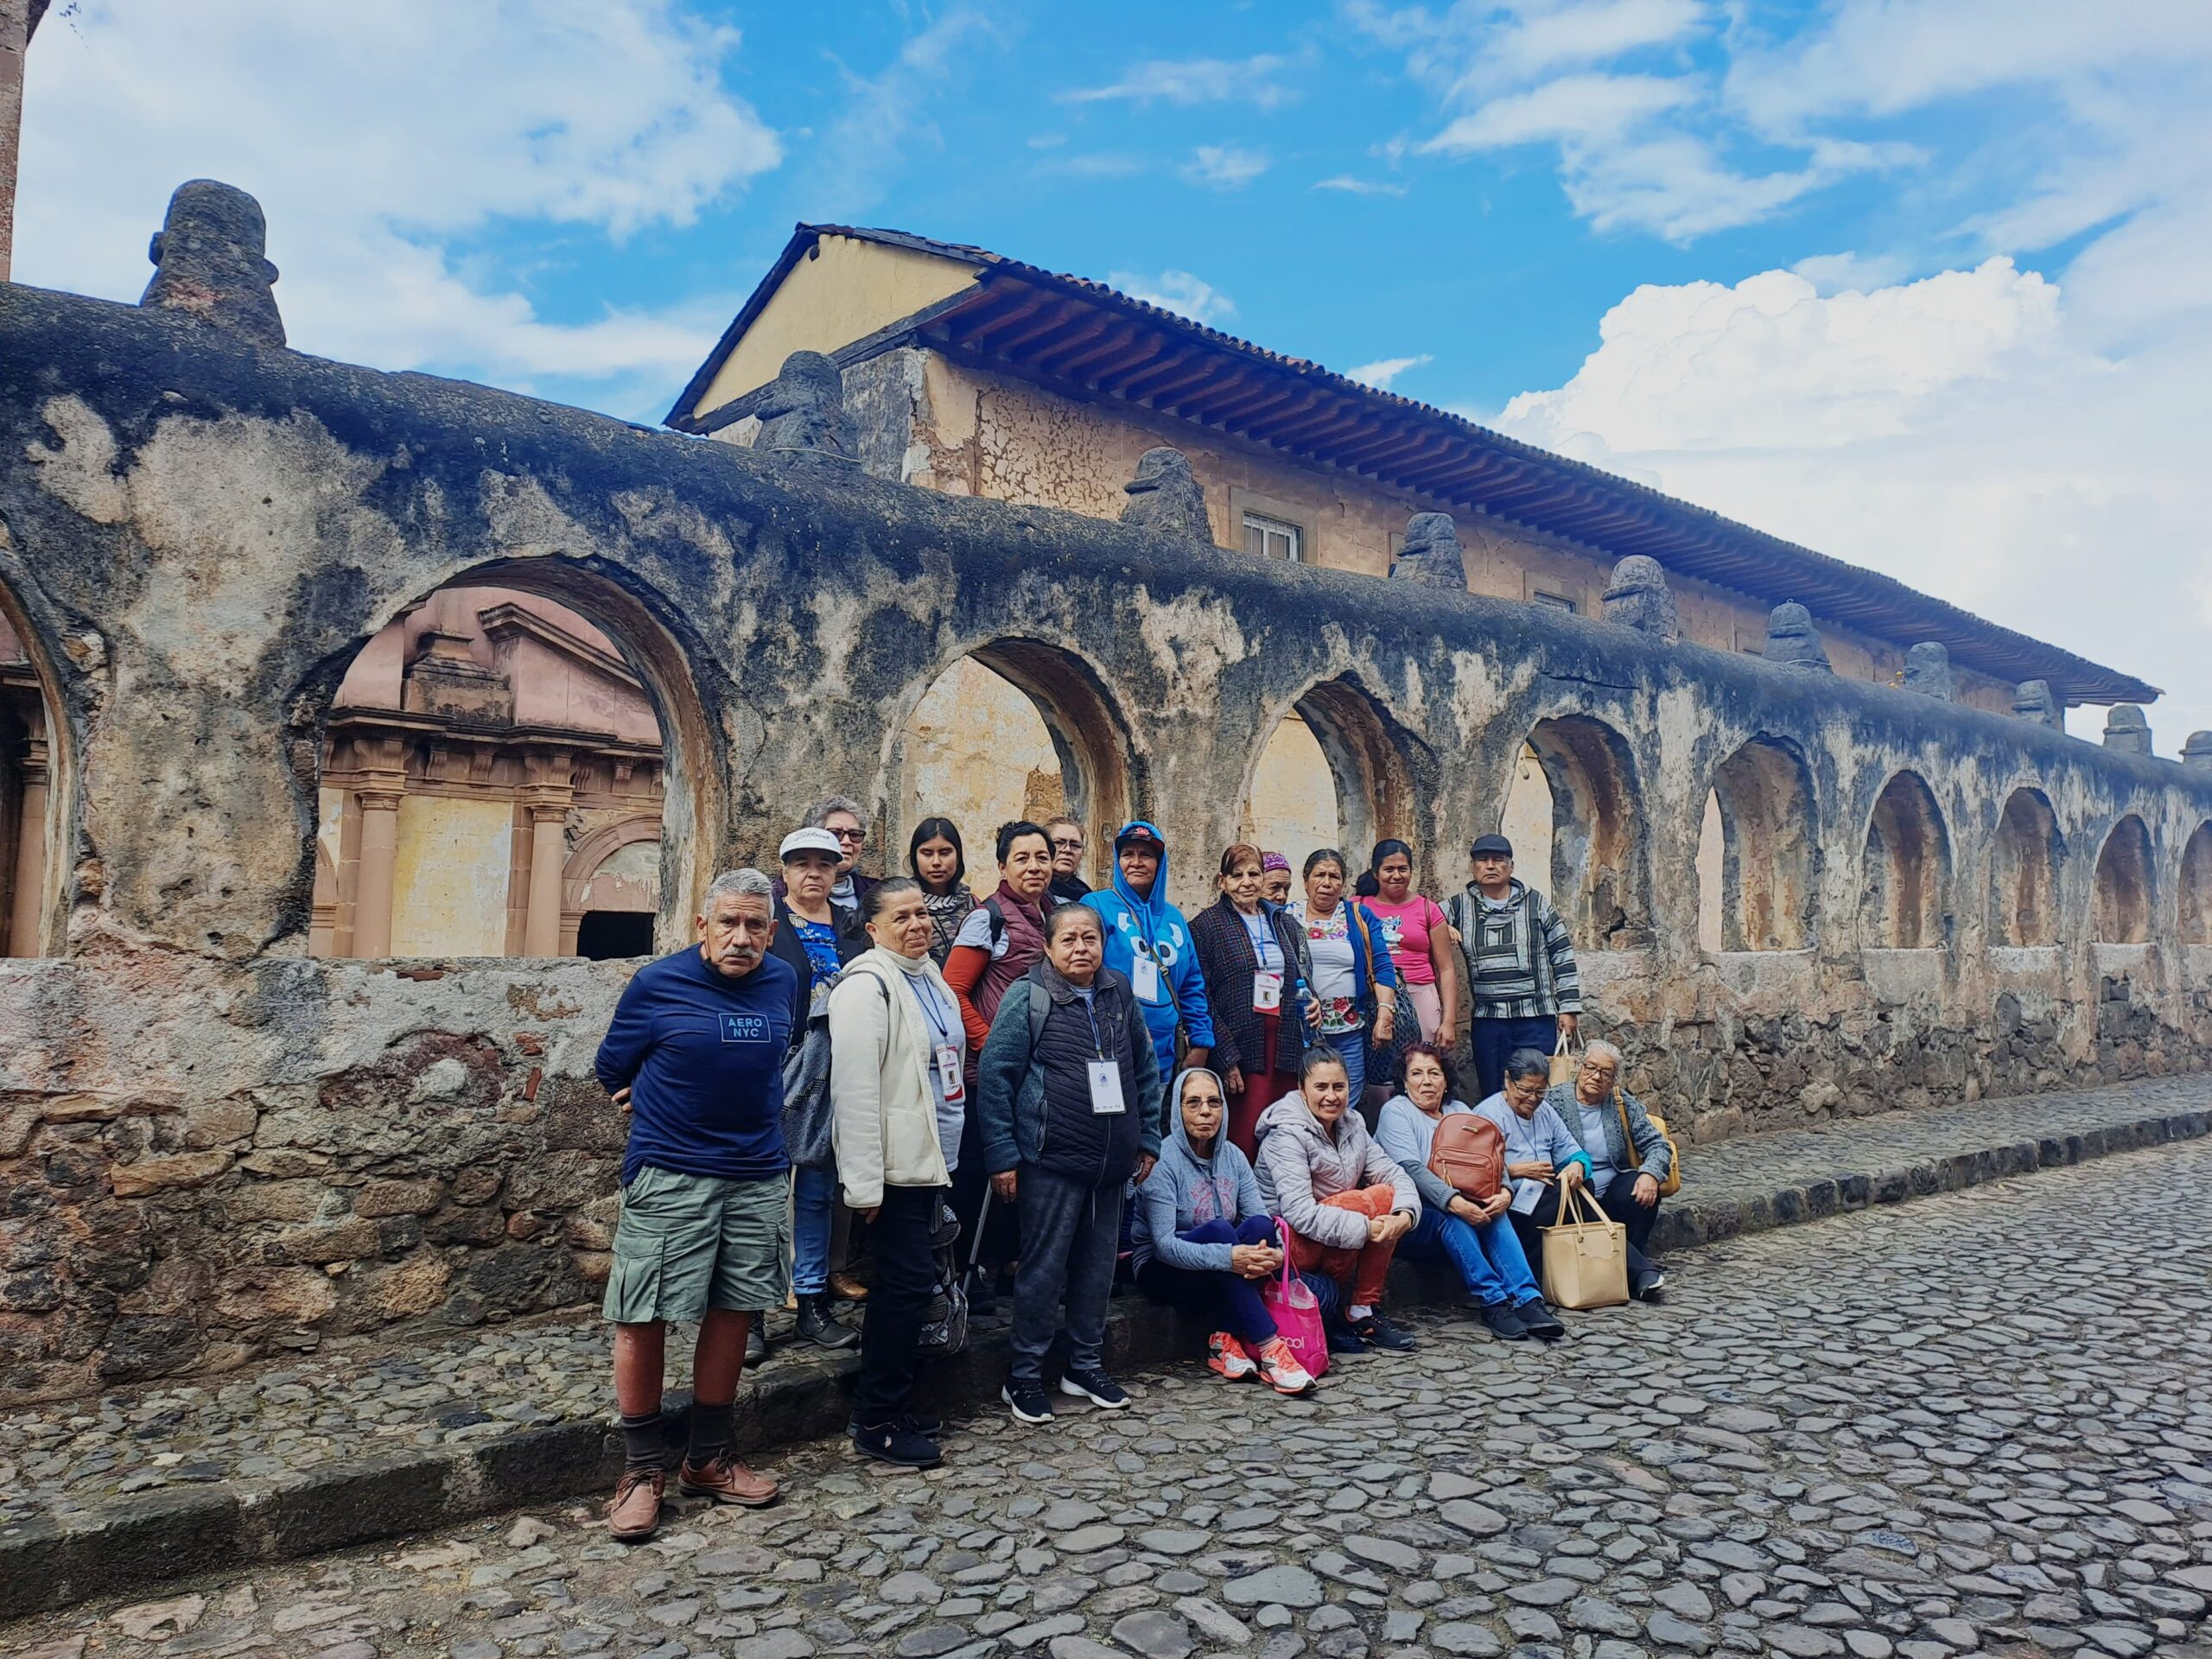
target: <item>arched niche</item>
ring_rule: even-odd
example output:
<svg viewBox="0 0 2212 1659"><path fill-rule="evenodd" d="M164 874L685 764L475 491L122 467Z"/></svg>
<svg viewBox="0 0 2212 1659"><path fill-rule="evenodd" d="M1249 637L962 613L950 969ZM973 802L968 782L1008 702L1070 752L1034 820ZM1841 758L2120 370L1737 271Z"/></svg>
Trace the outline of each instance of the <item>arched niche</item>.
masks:
<svg viewBox="0 0 2212 1659"><path fill-rule="evenodd" d="M35 633L12 593L0 585L0 957L30 957L48 955L57 948L64 864L61 827L67 793L62 784L67 737L53 678Z"/></svg>
<svg viewBox="0 0 2212 1659"><path fill-rule="evenodd" d="M658 850L648 860L657 904L649 925L630 925L650 949L671 950L690 935L690 916L719 849L702 830L726 817L709 730L684 652L644 601L613 581L566 559L498 562L465 573L400 608L349 658L318 723L317 882L310 950L340 957L561 957L576 954L578 914L569 901L576 853L596 837L628 846L645 821Z"/></svg>
<svg viewBox="0 0 2212 1659"><path fill-rule="evenodd" d="M2100 852L2095 868L2093 938L2097 943L2133 944L2148 942L2156 906L2154 855L2148 829L2139 817L2131 814L2122 817L2108 835Z"/></svg>
<svg viewBox="0 0 2212 1659"><path fill-rule="evenodd" d="M2178 939L2184 944L2212 945L2212 822L2199 824L2185 845L2178 877Z"/></svg>
<svg viewBox="0 0 2212 1659"><path fill-rule="evenodd" d="M1013 819L1071 816L1084 826L1096 882L1113 831L1130 817L1135 750L1126 723L1098 673L1072 652L1033 639L1007 638L978 645L935 675L891 741L884 795L891 807L886 865L903 869L905 847L913 825L927 816L947 816L962 828L972 874L988 868L990 836L999 824Z"/></svg>
<svg viewBox="0 0 2212 1659"><path fill-rule="evenodd" d="M595 959L643 955L652 949L653 920L659 909L659 846L661 826L658 815L641 814L603 824L576 842L563 868L562 912L563 953Z"/></svg>
<svg viewBox="0 0 2212 1659"><path fill-rule="evenodd" d="M1319 683L1301 696L1268 735L1249 771L1243 827L1244 838L1269 850L1284 852L1295 871L1315 847L1332 846L1343 850L1354 870L1363 867L1375 842L1388 837L1417 842L1415 766L1426 772L1427 751L1356 679L1347 677Z"/></svg>
<svg viewBox="0 0 2212 1659"><path fill-rule="evenodd" d="M2058 942L2057 883L2065 847L2049 798L2038 789L2025 786L2013 790L2004 804L1992 850L1993 937L1998 944L2012 946L2045 946Z"/></svg>
<svg viewBox="0 0 2212 1659"><path fill-rule="evenodd" d="M1818 829L1811 772L1799 750L1785 740L1763 735L1747 741L1720 764L1708 796L1699 855L1701 946L1735 952L1806 949L1814 943L1813 913L1819 878Z"/></svg>
<svg viewBox="0 0 2212 1659"><path fill-rule="evenodd" d="M1929 786L1917 773L1904 770L1890 778L1871 814L1865 845L1860 921L1862 945L1878 948L1912 949L1942 947L1948 942L1951 854L1939 808Z"/></svg>
<svg viewBox="0 0 2212 1659"><path fill-rule="evenodd" d="M1516 841L1516 868L1535 883L1549 879L1551 898L1579 946L1592 949L1625 949L1650 944L1652 937L1648 849L1630 748L1620 734L1592 716L1567 715L1539 721L1526 740L1550 796L1548 871L1529 859ZM1510 791L1502 823L1524 792Z"/></svg>

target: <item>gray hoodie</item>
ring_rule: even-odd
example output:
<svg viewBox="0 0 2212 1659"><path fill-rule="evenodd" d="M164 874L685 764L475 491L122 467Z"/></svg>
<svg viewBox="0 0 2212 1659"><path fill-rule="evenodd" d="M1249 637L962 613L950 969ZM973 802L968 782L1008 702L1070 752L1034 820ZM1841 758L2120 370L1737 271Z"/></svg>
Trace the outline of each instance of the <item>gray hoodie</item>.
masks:
<svg viewBox="0 0 2212 1659"><path fill-rule="evenodd" d="M1269 1213L1249 1162L1227 1138L1226 1127L1216 1134L1211 1155L1201 1157L1191 1144L1179 1107L1184 1081L1193 1074L1220 1077L1208 1069L1196 1068L1178 1072L1168 1095L1167 1128L1154 1171L1137 1189L1132 1230L1134 1272L1155 1257L1167 1266L1191 1271L1231 1271L1231 1243L1186 1243L1178 1235L1205 1222L1218 1219L1234 1224L1246 1217Z"/></svg>
<svg viewBox="0 0 2212 1659"><path fill-rule="evenodd" d="M1420 1217L1422 1205L1414 1180L1370 1136L1357 1110L1349 1107L1331 1130L1314 1116L1300 1093L1294 1090L1263 1110L1256 1124L1257 1181L1268 1207L1300 1236L1324 1247L1357 1250L1369 1242L1368 1217L1322 1202L1340 1192L1386 1184L1394 1189L1393 1209Z"/></svg>

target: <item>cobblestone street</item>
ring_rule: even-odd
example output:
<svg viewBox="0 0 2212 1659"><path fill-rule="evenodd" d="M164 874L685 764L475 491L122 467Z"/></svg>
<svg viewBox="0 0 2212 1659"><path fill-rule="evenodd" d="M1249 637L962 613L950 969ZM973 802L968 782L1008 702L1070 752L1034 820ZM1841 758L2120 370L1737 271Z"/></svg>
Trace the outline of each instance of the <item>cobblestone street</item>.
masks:
<svg viewBox="0 0 2212 1659"><path fill-rule="evenodd" d="M92 1656L639 1656L798 1659L811 1654L1146 1656L1574 1655L1582 1659L1731 1650L1810 1659L1942 1659L1955 1651L2080 1653L2120 1659L2212 1643L2212 1258L2203 1220L2212 1146L2194 1141L1675 1255L1669 1305L1568 1316L1573 1340L1554 1349L1491 1342L1471 1320L1416 1316L1421 1351L1342 1362L1313 1402L1286 1402L1189 1366L1130 1378L1135 1409L1114 1415L1071 1409L1052 1429L1022 1429L995 1408L952 1426L944 1468L924 1476L877 1471L835 1442L770 1462L787 1496L766 1512L673 1506L655 1543L625 1550L582 1505L543 1510L345 1554L181 1584L157 1600L89 1605L0 1630L0 1653L60 1659Z"/></svg>

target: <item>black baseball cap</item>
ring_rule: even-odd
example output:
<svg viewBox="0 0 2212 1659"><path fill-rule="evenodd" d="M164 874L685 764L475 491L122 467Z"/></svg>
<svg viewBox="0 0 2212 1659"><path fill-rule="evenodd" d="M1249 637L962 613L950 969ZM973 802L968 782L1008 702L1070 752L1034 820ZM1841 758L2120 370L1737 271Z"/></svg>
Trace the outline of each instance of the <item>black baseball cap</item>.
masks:
<svg viewBox="0 0 2212 1659"><path fill-rule="evenodd" d="M1510 859L1513 857L1512 845L1506 837L1498 834L1488 834L1475 838L1471 846L1470 858L1478 858L1487 855L1497 855Z"/></svg>

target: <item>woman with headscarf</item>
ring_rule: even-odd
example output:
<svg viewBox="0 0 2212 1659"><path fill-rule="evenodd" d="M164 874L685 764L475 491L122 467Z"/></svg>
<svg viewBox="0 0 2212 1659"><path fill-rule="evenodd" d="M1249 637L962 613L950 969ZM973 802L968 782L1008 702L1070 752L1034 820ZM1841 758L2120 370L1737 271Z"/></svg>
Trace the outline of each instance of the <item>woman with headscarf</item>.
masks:
<svg viewBox="0 0 2212 1659"><path fill-rule="evenodd" d="M1206 1068L1192 1068L1178 1074L1168 1096L1161 1154L1150 1177L1138 1188L1135 1228L1135 1275L1140 1290L1156 1301L1200 1314L1213 1326L1209 1341L1209 1369L1231 1381L1255 1376L1285 1395L1306 1393L1315 1384L1282 1338L1259 1288L1284 1266L1279 1224L1268 1211L1249 1160L1224 1135L1225 1096L1219 1076Z"/></svg>
<svg viewBox="0 0 2212 1659"><path fill-rule="evenodd" d="M1230 1098L1229 1139L1249 1157L1255 1145L1258 1118L1269 1103L1294 1089L1318 1009L1305 971L1303 937L1292 918L1262 896L1262 855L1258 848L1240 842L1227 848L1221 859L1218 901L1198 913L1192 924L1192 941L1203 975L1216 1038L1211 1059L1224 1078Z"/></svg>
<svg viewBox="0 0 2212 1659"><path fill-rule="evenodd" d="M977 906L965 880L964 850L958 828L947 817L933 816L922 820L912 831L908 857L910 871L919 886L932 929L929 954L941 970L944 967L963 925Z"/></svg>
<svg viewBox="0 0 2212 1659"><path fill-rule="evenodd" d="M1281 907L1289 905L1292 896L1292 867L1287 856L1281 852L1268 850L1262 853L1262 895L1270 903Z"/></svg>

